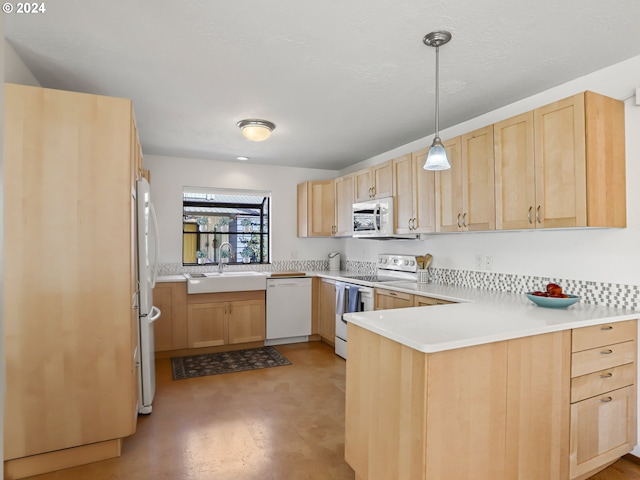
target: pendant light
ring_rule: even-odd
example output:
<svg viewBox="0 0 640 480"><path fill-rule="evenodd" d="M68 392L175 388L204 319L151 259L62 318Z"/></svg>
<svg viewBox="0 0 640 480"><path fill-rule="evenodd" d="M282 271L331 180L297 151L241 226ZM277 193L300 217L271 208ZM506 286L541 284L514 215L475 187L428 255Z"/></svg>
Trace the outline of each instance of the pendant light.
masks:
<svg viewBox="0 0 640 480"><path fill-rule="evenodd" d="M444 31L435 31L427 34L423 40L424 44L428 46L435 47L436 53L435 110L435 136L432 144L429 150L425 165L422 167L426 170L444 170L452 168L447 158L446 151L439 136L439 47L447 43L451 40L451 33Z"/></svg>

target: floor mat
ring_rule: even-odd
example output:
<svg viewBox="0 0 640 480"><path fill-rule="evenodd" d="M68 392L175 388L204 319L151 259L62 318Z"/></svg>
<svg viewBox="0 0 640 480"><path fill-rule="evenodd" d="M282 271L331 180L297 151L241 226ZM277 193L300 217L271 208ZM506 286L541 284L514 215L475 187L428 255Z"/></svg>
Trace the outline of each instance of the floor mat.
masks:
<svg viewBox="0 0 640 480"><path fill-rule="evenodd" d="M258 348L216 353L171 358L172 370L174 380L229 373L288 365L291 365L290 361L274 348L266 346Z"/></svg>

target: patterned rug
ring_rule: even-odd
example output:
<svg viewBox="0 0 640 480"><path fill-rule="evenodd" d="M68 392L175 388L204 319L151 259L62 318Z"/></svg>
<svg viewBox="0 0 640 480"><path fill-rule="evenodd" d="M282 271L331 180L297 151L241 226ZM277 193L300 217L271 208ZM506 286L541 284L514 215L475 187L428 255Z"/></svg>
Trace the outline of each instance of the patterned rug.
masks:
<svg viewBox="0 0 640 480"><path fill-rule="evenodd" d="M198 355L171 358L173 378L175 380L250 370L288 365L292 363L273 347L266 346L258 348Z"/></svg>

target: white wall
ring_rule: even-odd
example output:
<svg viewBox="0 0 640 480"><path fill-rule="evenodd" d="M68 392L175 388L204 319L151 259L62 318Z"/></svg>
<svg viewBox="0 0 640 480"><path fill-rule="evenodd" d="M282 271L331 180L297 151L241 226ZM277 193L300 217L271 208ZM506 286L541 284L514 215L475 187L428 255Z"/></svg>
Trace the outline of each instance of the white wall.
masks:
<svg viewBox="0 0 640 480"><path fill-rule="evenodd" d="M4 82L35 86L41 86L41 85L31 71L27 67L22 60L17 54L12 46L4 39L4 63L5 73Z"/></svg>
<svg viewBox="0 0 640 480"><path fill-rule="evenodd" d="M634 89L640 85L640 56L622 63L580 78L443 131L440 137L450 138L585 90L590 90L620 99L625 99L627 175L627 229L621 229L468 233L460 234L428 235L425 240L405 242L399 241L387 242L349 239L344 241L344 254L351 260L372 260L377 253L388 252L424 254L428 252L434 255L433 266L454 269L475 270L475 255L489 255L493 257L493 271L498 272L639 285L640 283L640 191L637 186L640 182L640 106L635 105ZM423 139L374 157L340 172L341 174L384 161L429 145L433 136Z"/></svg>
<svg viewBox="0 0 640 480"><path fill-rule="evenodd" d="M328 253L336 248L336 239L297 238L297 184L307 180L317 180L337 177L337 171L259 165L239 162L235 163L201 159L192 159L146 155L143 160L145 167L151 171L152 198L158 218L160 238L160 263L182 263L182 190L184 186L267 190L272 192L272 260L319 260L326 259Z"/></svg>

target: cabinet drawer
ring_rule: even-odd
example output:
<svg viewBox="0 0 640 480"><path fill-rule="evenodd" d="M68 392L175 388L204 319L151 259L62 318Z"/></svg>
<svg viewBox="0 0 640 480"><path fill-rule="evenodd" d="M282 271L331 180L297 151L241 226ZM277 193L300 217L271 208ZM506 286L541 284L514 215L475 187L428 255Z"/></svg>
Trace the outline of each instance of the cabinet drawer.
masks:
<svg viewBox="0 0 640 480"><path fill-rule="evenodd" d="M609 368L634 362L636 357L636 341L630 341L611 345L607 345L600 347L573 353L572 355L571 376L573 378Z"/></svg>
<svg viewBox="0 0 640 480"><path fill-rule="evenodd" d="M636 375L636 363L632 363L595 372L572 379L571 384L571 403L573 403L620 388L634 384Z"/></svg>
<svg viewBox="0 0 640 480"><path fill-rule="evenodd" d="M637 320L627 321L582 328L574 329L572 333L572 352L576 352L591 349L601 346L625 342L636 339L637 331Z"/></svg>
<svg viewBox="0 0 640 480"><path fill-rule="evenodd" d="M388 296L399 299L408 301L413 303L414 296L411 294L401 292L382 289L376 289L376 295Z"/></svg>

